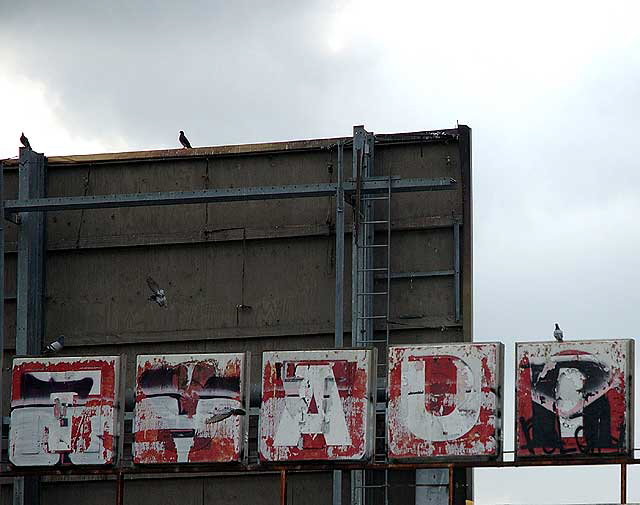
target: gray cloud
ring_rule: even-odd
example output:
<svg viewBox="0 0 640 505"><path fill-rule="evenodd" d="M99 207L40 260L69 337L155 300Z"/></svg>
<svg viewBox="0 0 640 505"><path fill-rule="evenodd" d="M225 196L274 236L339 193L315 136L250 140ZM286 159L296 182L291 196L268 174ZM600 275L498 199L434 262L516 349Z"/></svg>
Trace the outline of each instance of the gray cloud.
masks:
<svg viewBox="0 0 640 505"><path fill-rule="evenodd" d="M632 2L612 2L605 8L593 2L542 2L524 7L510 2L403 3L393 7L375 2L353 6L344 2L108 2L20 2L0 1L0 58L6 71L43 83L64 128L111 146L121 136L130 150L177 146L177 130L184 129L195 146L350 134L352 124L362 124L379 133L452 127L458 119L474 128L475 335L480 340L503 340L511 357L514 341L549 338L555 321L560 322L568 337L633 337L640 327L640 235L637 223L640 216L640 148L636 132L640 130L640 36L634 23L639 11ZM477 472L477 504L534 503L544 501L615 500L618 490L613 469L582 469L574 471L552 469ZM511 387L512 359L507 365L507 391ZM630 499L640 500L637 486L630 485ZM507 420L512 419L512 400L507 398ZM550 485L530 487L535 478ZM507 428L507 447L512 447L512 433Z"/></svg>

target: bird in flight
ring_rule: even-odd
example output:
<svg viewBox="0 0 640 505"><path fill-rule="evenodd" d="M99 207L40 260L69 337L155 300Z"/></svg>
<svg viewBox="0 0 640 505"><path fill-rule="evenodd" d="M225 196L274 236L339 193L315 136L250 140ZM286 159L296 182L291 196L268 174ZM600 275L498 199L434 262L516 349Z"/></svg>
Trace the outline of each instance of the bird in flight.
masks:
<svg viewBox="0 0 640 505"><path fill-rule="evenodd" d="M246 410L239 408L235 409L231 409L225 412L218 414L212 416L206 419L206 423L210 423L211 424L220 422L228 418L233 415L237 415L242 416L246 415Z"/></svg>
<svg viewBox="0 0 640 505"><path fill-rule="evenodd" d="M30 143L28 139L24 134L23 131L21 134L20 141L25 148L31 149Z"/></svg>
<svg viewBox="0 0 640 505"><path fill-rule="evenodd" d="M157 283L152 277L148 276L146 281L152 294L148 299L156 303L161 307L167 307L167 302L166 295L164 289L161 289Z"/></svg>
<svg viewBox="0 0 640 505"><path fill-rule="evenodd" d="M46 346L43 351L44 354L54 354L59 352L64 346L64 335L60 335L57 339Z"/></svg>
<svg viewBox="0 0 640 505"><path fill-rule="evenodd" d="M184 131L180 130L179 140L183 147L186 148L192 148L192 147L189 141L186 136L185 137Z"/></svg>
<svg viewBox="0 0 640 505"><path fill-rule="evenodd" d="M558 324L559 323L555 323L555 329L553 333L554 338L559 342L562 342L563 340L563 332L560 328Z"/></svg>

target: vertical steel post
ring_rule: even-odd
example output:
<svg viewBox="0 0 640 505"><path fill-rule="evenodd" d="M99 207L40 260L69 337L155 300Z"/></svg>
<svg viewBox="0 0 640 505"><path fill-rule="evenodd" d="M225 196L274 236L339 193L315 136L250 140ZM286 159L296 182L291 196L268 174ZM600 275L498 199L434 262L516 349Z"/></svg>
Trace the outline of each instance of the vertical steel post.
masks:
<svg viewBox="0 0 640 505"><path fill-rule="evenodd" d="M41 352L44 323L43 311L44 307L44 213L40 212L20 213L18 232L17 310L16 327L16 353L20 355L35 355ZM45 196L45 160L43 155L26 148L20 148L19 180L19 199L41 198Z"/></svg>
<svg viewBox="0 0 640 505"><path fill-rule="evenodd" d="M620 482L621 484L620 497L621 495L621 504L626 505L627 501L627 463L622 463L620 468L621 476Z"/></svg>
<svg viewBox="0 0 640 505"><path fill-rule="evenodd" d="M4 224L5 220L4 213L4 173L2 161L0 162L0 252L0 444L3 439L3 400L5 396L3 377L5 368L4 363L5 336L4 331L4 269L5 262Z"/></svg>
<svg viewBox="0 0 640 505"><path fill-rule="evenodd" d="M34 212L32 213L21 213L18 228L17 295L16 338L16 355L35 355L41 353L44 324L45 212ZM27 148L20 148L19 167L19 199L41 198L46 196L46 163L44 155ZM14 505L40 505L40 479L36 475L14 479L14 490L13 501Z"/></svg>
<svg viewBox="0 0 640 505"><path fill-rule="evenodd" d="M461 318L461 295L460 272L460 224L456 222L453 224L454 246L454 284L455 306L455 321L459 322Z"/></svg>
<svg viewBox="0 0 640 505"><path fill-rule="evenodd" d="M343 297L344 265L344 200L343 177L343 145L340 140L337 147L338 151L337 183L336 202L336 247L335 252L336 256L335 263L336 278L335 293L335 345L337 349L343 347Z"/></svg>
<svg viewBox="0 0 640 505"><path fill-rule="evenodd" d="M357 348L359 340L362 340L361 335L364 320L359 318L361 314L362 299L357 294L363 291L363 259L359 247L359 243L362 239L362 234L359 228L359 222L360 204L358 190L354 200L353 205L352 254L352 302L351 306L352 320L352 346ZM353 131L352 172L353 179L357 181L362 177L361 168L361 163L363 156L365 137L365 131L363 126L354 126Z"/></svg>
<svg viewBox="0 0 640 505"><path fill-rule="evenodd" d="M286 470L282 469L280 472L280 505L287 505L287 475Z"/></svg>
<svg viewBox="0 0 640 505"><path fill-rule="evenodd" d="M358 296L358 292L364 292L364 259L359 246L363 239L360 227L360 217L361 205L360 194L357 190L353 203L352 254L352 300L351 304L352 338L352 347L358 347L361 340L366 339L363 333L365 320L360 318L363 314L363 297ZM363 175L362 168L365 140L365 131L363 126L354 126L353 131L352 166L352 176L355 181L360 181ZM364 505L364 472L360 470L352 470L350 474L351 478L351 505Z"/></svg>
<svg viewBox="0 0 640 505"><path fill-rule="evenodd" d="M343 327L343 321L344 299L343 292L344 270L344 200L343 177L343 145L342 141L338 141L337 150L337 179L336 206L336 225L335 270L336 274L335 297L335 347L340 348L344 346ZM342 470L335 470L333 473L333 486L332 501L333 505L341 505L342 501Z"/></svg>
<svg viewBox="0 0 640 505"><path fill-rule="evenodd" d="M448 505L454 505L455 501L455 486L454 469L454 465L449 465L448 470Z"/></svg>
<svg viewBox="0 0 640 505"><path fill-rule="evenodd" d="M116 505L123 505L124 501L124 474L121 470L117 473L116 486L117 486L116 493Z"/></svg>

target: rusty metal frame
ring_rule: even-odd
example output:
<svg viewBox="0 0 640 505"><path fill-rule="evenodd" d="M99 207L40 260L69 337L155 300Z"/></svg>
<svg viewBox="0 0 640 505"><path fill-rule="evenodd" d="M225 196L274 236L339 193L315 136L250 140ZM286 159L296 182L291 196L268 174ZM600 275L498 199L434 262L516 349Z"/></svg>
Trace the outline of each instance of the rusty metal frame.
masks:
<svg viewBox="0 0 640 505"><path fill-rule="evenodd" d="M130 464L111 467L91 467L87 466L69 467L15 467L5 463L0 469L0 477L13 477L29 475L68 476L77 475L117 475L121 473L128 475L179 474L190 474L194 473L215 474L242 473L250 472L257 473L272 473L284 470L288 472L306 472L331 471L336 469L347 470L411 470L427 468L505 468L565 466L640 465L640 458L604 457L588 459L567 459L542 458L534 460L502 461L460 461L448 464L441 461L406 463L346 462L329 462L285 463L217 464L188 464L136 465Z"/></svg>
<svg viewBox="0 0 640 505"><path fill-rule="evenodd" d="M287 504L287 478L289 473L304 472L346 470L414 470L424 468L443 468L442 462L422 463L344 463L282 464L216 465L212 464L202 465L161 465L149 467L137 465L103 468L80 467L74 468L42 468L20 469L4 465L0 472L1 477L16 477L38 475L68 476L77 475L112 475L116 477L116 505L122 505L124 501L125 475L182 474L208 474L212 475L239 474L248 472L259 473L279 474L279 503L283 505ZM499 468L561 466L620 465L620 498L623 505L627 503L627 465L640 464L640 458L607 458L594 460L558 459L547 458L535 460L459 462L447 465L448 473L448 505L455 505L455 485L454 472L456 468Z"/></svg>

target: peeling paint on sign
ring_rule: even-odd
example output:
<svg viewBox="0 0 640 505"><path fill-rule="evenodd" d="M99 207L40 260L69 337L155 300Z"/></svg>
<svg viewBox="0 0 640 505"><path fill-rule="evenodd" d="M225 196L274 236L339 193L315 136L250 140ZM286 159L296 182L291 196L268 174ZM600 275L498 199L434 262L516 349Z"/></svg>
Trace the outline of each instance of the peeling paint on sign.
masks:
<svg viewBox="0 0 640 505"><path fill-rule="evenodd" d="M120 358L116 356L91 356L93 357L17 358L13 361L11 400L11 419L9 449L10 462L17 466L88 465L111 464L115 462L115 440L117 435Z"/></svg>
<svg viewBox="0 0 640 505"><path fill-rule="evenodd" d="M630 395L632 391L633 340L600 340L596 341L577 341L522 343L516 343L516 429L517 457L589 456L630 454L633 446L633 431Z"/></svg>
<svg viewBox="0 0 640 505"><path fill-rule="evenodd" d="M213 462L221 463L242 461L243 445L247 415L242 415L245 405L245 377L246 359L244 353L217 353L219 354L143 355L137 356L136 391L136 402L134 418L134 462L139 464Z"/></svg>
<svg viewBox="0 0 640 505"><path fill-rule="evenodd" d="M262 460L269 461L332 460L363 460L372 456L374 439L373 428L374 405L371 399L375 375L372 371L373 352L369 350L330 350L326 351L288 351L263 353L262 402L260 421L259 453Z"/></svg>
<svg viewBox="0 0 640 505"><path fill-rule="evenodd" d="M503 345L498 343L479 343L393 346L389 350L389 395L387 428L388 442L388 455L390 459L419 459L436 457L451 459L466 457L497 458L501 453L501 421L502 399L498 393L501 389Z"/></svg>

